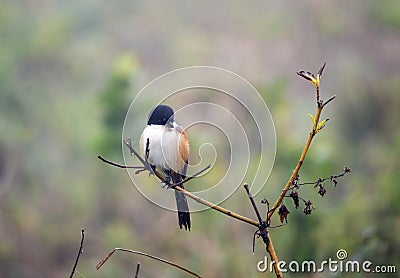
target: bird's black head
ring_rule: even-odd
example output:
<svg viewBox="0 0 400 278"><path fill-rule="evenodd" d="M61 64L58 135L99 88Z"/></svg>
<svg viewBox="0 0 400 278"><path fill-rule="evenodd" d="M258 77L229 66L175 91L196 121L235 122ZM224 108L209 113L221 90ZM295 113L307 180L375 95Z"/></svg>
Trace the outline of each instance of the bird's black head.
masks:
<svg viewBox="0 0 400 278"><path fill-rule="evenodd" d="M174 112L172 108L166 105L158 105L150 112L148 120L147 125L171 125L171 127L174 120Z"/></svg>

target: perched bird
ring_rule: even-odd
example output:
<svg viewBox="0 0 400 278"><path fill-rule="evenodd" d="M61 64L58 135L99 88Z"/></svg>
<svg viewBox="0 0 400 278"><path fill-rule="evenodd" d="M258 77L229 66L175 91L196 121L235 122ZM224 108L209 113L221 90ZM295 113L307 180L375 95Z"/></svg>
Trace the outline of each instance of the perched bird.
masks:
<svg viewBox="0 0 400 278"><path fill-rule="evenodd" d="M166 184L170 183L174 184L180 182L185 178L188 164L189 146L187 134L174 120L174 112L172 108L166 105L158 105L149 113L148 122L141 136L139 144L141 154L146 157L147 140L149 141L148 148L148 155L147 159L152 168L156 169L166 177ZM185 229L190 231L191 223L189 209L186 197L183 193L175 190L175 195L178 213L178 219L180 228L184 227ZM183 184L179 187L183 187Z"/></svg>

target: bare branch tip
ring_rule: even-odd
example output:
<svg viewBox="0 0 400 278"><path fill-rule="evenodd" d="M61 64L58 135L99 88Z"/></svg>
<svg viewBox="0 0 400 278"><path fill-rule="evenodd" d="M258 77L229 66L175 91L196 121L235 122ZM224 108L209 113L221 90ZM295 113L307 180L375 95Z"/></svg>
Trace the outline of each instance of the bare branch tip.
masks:
<svg viewBox="0 0 400 278"><path fill-rule="evenodd" d="M140 262L137 262L137 266L135 276L135 278L138 278L139 273L140 269L140 264L141 266Z"/></svg>
<svg viewBox="0 0 400 278"><path fill-rule="evenodd" d="M84 227L81 231L81 240L79 250L73 267L71 272L70 277L71 278L73 277L79 261L80 257L80 256L83 252L84 236L85 229Z"/></svg>
<svg viewBox="0 0 400 278"><path fill-rule="evenodd" d="M327 101L325 101L322 105L323 108L325 106L336 98L336 95L331 96Z"/></svg>
<svg viewBox="0 0 400 278"><path fill-rule="evenodd" d="M321 76L325 68L326 64L326 62L324 62L324 63L320 69L319 68L318 75Z"/></svg>
<svg viewBox="0 0 400 278"><path fill-rule="evenodd" d="M299 71L298 70L297 75L298 75L304 78L309 81L312 81L312 77L311 79L310 75L313 76L311 73L307 72L306 72L303 70Z"/></svg>
<svg viewBox="0 0 400 278"><path fill-rule="evenodd" d="M196 277L203 277L198 274L192 271L173 262L171 262L153 255L148 254L143 252L133 250L122 248L115 248L103 259L102 259L96 267L97 271L115 252L115 251L119 251L126 252L143 256L150 258L155 260L169 265L179 269L188 273ZM140 263L137 264L140 265Z"/></svg>

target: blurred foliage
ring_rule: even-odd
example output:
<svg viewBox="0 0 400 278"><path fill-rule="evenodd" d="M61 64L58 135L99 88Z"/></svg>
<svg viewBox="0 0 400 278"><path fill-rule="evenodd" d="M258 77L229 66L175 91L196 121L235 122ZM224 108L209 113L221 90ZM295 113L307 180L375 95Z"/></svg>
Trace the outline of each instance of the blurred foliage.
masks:
<svg viewBox="0 0 400 278"><path fill-rule="evenodd" d="M106 82L105 87L100 94L100 107L103 108L103 117L104 127L103 132L99 137L99 145L98 150L103 152L104 155L111 155L120 151L122 143L115 140L115 134L122 134L122 127L121 123L123 123L125 119L125 115L130 103L128 96L128 93L130 88L132 77L137 69L138 63L132 55L126 54L120 56L116 61L110 77Z"/></svg>
<svg viewBox="0 0 400 278"><path fill-rule="evenodd" d="M187 277L180 272L150 260L120 254L115 256L98 272L93 266L112 248L119 247L140 250L174 261L208 277L265 277L256 271L256 264L265 254L263 245L257 241L255 255L250 255L253 228L209 210L193 214L193 230L189 233L178 231L175 214L148 203L132 185L126 172L101 164L95 157L100 153L121 162L121 132L126 111L140 86L169 70L190 65L207 64L229 69L250 80L259 90L269 107L274 118L278 141L276 162L270 179L256 200L266 197L272 202L292 172L311 127L307 114L315 111L312 87L294 74L298 69L314 70L326 60L327 66L322 84L323 98L337 93L337 98L323 113L331 119L312 145L300 175L304 182L340 172L344 165L350 166L354 173L339 182L337 189L327 186L328 194L322 198L312 186L302 189L303 198L312 200L316 210L309 216L303 215L301 207L296 210L289 199L284 201L290 211L288 226L270 230L279 258L289 260L335 258L337 249L344 248L352 259L367 259L379 264L400 265L400 175L399 81L400 69L400 1L346 1L324 2L312 0L299 3L290 1L268 2L257 1L251 4L233 4L229 1L196 3L129 1L77 1L2 1L0 12L0 277L66 277L71 270L79 244L81 227L87 228L85 246L76 277L125 277L134 274L137 260L142 262L140 277ZM221 205L250 217L255 216L241 187ZM206 177L189 185L195 187L212 178ZM267 209L260 205L264 215ZM273 225L280 221L274 217Z"/></svg>
<svg viewBox="0 0 400 278"><path fill-rule="evenodd" d="M399 1L393 0L389 0L391 1L379 2L374 1L370 1L369 5L371 5L370 9L372 14L374 18L385 26L391 28L395 30L400 27L400 18L399 13L400 9L400 5Z"/></svg>

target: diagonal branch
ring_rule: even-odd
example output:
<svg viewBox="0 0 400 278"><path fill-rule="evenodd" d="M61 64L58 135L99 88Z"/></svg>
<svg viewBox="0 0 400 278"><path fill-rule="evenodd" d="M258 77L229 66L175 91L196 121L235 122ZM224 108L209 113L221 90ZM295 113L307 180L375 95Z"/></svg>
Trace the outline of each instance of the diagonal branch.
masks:
<svg viewBox="0 0 400 278"><path fill-rule="evenodd" d="M140 265L141 265L139 261L137 264L137 266L135 276L135 278L138 278L139 273L140 269Z"/></svg>
<svg viewBox="0 0 400 278"><path fill-rule="evenodd" d="M276 210L280 205L282 201L290 187L293 181L296 177L299 172L300 169L303 164L304 160L309 149L312 141L316 133L314 127L310 133L299 160L293 172L282 191L280 195L269 212L268 211L267 220L266 218L267 222L272 216ZM317 112L315 118L315 122L318 124L323 107L324 106L318 106Z"/></svg>
<svg viewBox="0 0 400 278"><path fill-rule="evenodd" d="M316 91L316 98L317 108L315 116L310 115L313 122L313 126L296 166L272 208L268 211L267 216L265 221L262 220L261 216L249 191L246 184L245 188L258 218L258 222L238 214L200 198L182 188L181 185L197 176L209 168L210 165L193 176L175 184L168 184L172 189L179 191L188 197L204 205L229 216L259 228L260 233L264 231L264 235L263 239L270 257L273 262L273 267L277 277L284 277L278 265L279 261L272 242L268 233L268 228L271 218L281 204L287 193L291 188L303 164L312 142L316 134L321 131L328 119L320 121L322 110L327 104L334 100L336 96L332 96L325 103L320 97L320 84L321 76L325 67L325 62L315 77L311 72L299 71L297 74L312 83ZM131 154L137 157L143 165L136 173L147 170L159 178L162 182L167 184L166 177L150 166L147 162L147 154L144 160L135 149L131 146L131 139L126 139L122 142L129 148ZM116 248L104 259L99 263L98 268L117 250L134 253L141 253L139 252L120 248ZM114 163L106 160L99 156L102 161L120 168L135 168L132 166L127 166ZM149 141L147 141L146 154L148 150ZM151 256L146 254L146 256L153 257Z"/></svg>
<svg viewBox="0 0 400 278"><path fill-rule="evenodd" d="M98 154L97 158L106 163L119 168L128 169L143 169L143 166L131 166L119 164L106 159L103 157L99 155Z"/></svg>
<svg viewBox="0 0 400 278"><path fill-rule="evenodd" d="M164 263L179 269L188 273L195 277L201 278L202 276L188 269L177 264L155 256L143 252L122 248L115 248L104 258L97 264L96 269L99 270L110 257L117 251L121 251L139 255L151 258L153 259ZM139 269L139 268L140 267L136 268Z"/></svg>
<svg viewBox="0 0 400 278"><path fill-rule="evenodd" d="M183 193L184 194L188 197L196 201L197 202L202 204L231 217L241 221L252 225L258 227L258 222L254 220L241 215L224 208L220 206L214 204L195 195L178 186L177 185L174 189Z"/></svg>
<svg viewBox="0 0 400 278"><path fill-rule="evenodd" d="M245 182L244 187L253 207L253 209L254 209L258 220L260 225L261 225L263 221L261 217L260 213L255 203L253 196L251 195L247 182L246 184Z"/></svg>
<svg viewBox="0 0 400 278"><path fill-rule="evenodd" d="M177 183L170 184L169 186L172 188L174 188L183 184L195 178L210 168L211 168L211 164L208 165L204 168L198 172Z"/></svg>
<svg viewBox="0 0 400 278"><path fill-rule="evenodd" d="M318 124L320 120L321 114L324 107L333 100L334 100L336 96L332 96L325 102L319 99L319 88L320 78L326 64L324 64L318 72L317 78L315 80L313 75L304 74L304 71L300 71L298 74L313 84L316 90L317 96L317 110L315 115L313 118L314 124L304 147L298 162L292 174L283 189L280 195L274 204L272 208L268 213L266 221L267 222L269 221L276 210L280 205L286 195L286 194L293 182L297 176L303 164L308 151L311 145L313 139L319 130L318 129Z"/></svg>
<svg viewBox="0 0 400 278"><path fill-rule="evenodd" d="M267 247L267 251L270 256L270 258L273 263L272 262L274 270L276 277L280 277L278 278L284 277L280 269L278 264L279 260L277 256L274 248L273 243L269 235L268 233L268 235L269 243Z"/></svg>
<svg viewBox="0 0 400 278"><path fill-rule="evenodd" d="M236 219L254 226L258 227L258 222L254 220L241 215L237 213L231 211L199 197L192 193L186 190L179 186L192 179L196 177L212 166L210 164L203 169L197 173L192 176L187 178L179 183L169 185L172 189L179 191L188 197L208 207ZM145 167L141 169L150 170L146 166L146 162L131 145L131 139L125 139L124 143L129 149L131 153L137 157L144 166ZM153 172L155 176L165 183L166 182L166 178L154 168ZM104 162L111 165L117 164L116 167L123 168L127 168L119 166L124 166L116 163L109 163L109 161L105 159L100 159Z"/></svg>
<svg viewBox="0 0 400 278"><path fill-rule="evenodd" d="M81 239L80 246L75 262L72 270L70 276L70 278L72 278L75 272L76 268L78 264L79 258L80 260L80 255L82 254L84 239L84 235L85 229L82 229L81 232Z"/></svg>
<svg viewBox="0 0 400 278"><path fill-rule="evenodd" d="M293 182L296 178L303 164L308 151L311 145L312 141L315 136L320 130L318 125L320 120L321 115L323 108L335 98L335 96L331 97L324 103L320 98L320 82L321 76L326 64L324 63L318 72L316 77L309 72L301 71L296 74L304 78L312 83L316 90L316 94L317 110L315 115L313 118L313 126L305 145L301 154L298 162L292 174L283 189L281 193L275 202L272 208L267 215L266 222L268 223L275 212L282 202L287 192L290 188ZM271 260L275 262L273 265L276 277L283 277L283 274L279 268L277 264L278 258L274 249L271 239L267 247L267 252L269 253Z"/></svg>

